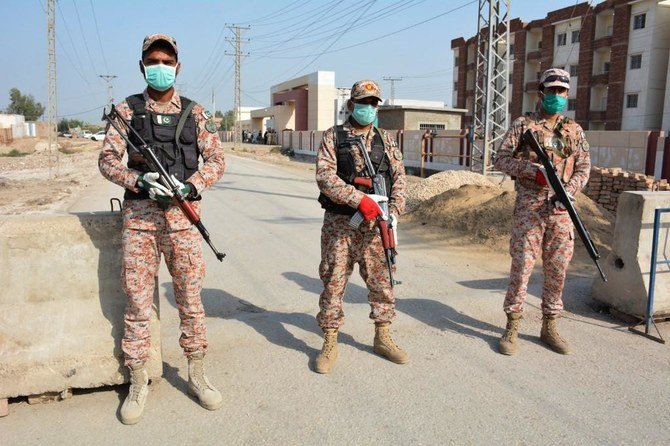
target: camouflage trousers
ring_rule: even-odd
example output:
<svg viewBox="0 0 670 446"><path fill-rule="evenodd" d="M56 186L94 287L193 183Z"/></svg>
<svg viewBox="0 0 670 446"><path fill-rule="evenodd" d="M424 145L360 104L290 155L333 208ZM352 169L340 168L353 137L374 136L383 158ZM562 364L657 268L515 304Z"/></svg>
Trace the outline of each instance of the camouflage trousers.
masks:
<svg viewBox="0 0 670 446"><path fill-rule="evenodd" d="M200 294L205 273L205 266L202 256L201 237L194 226L188 229L175 231L159 231L124 229L122 238L123 256L122 282L127 298L127 304L124 317L124 334L122 345L126 365L147 361L150 344L150 322L152 311L155 277L158 273L161 253L165 258L166 264L172 277L176 305L179 313L181 334L179 342L186 355L194 353L206 353L207 346L205 316Z"/></svg>
<svg viewBox="0 0 670 446"><path fill-rule="evenodd" d="M506 313L522 311L527 294L527 285L538 255L541 249L542 255L544 279L541 297L542 314L559 314L563 308L562 296L567 268L572 257L574 249L574 227L567 212L559 213L553 209L553 204L544 201L535 206L527 206L522 202L516 202L514 213L514 222L510 244L510 252L512 259L510 281L504 302L504 309Z"/></svg>
<svg viewBox="0 0 670 446"><path fill-rule="evenodd" d="M359 263L359 271L368 288L368 300L371 307L370 317L375 323L390 322L395 316L395 301L389 278L381 239L373 222L363 222L357 230L348 226L349 216L325 212L321 238L321 260L319 272L324 288L319 301L320 310L316 317L319 325L323 328L339 328L344 322L343 298L347 284L355 263Z"/></svg>

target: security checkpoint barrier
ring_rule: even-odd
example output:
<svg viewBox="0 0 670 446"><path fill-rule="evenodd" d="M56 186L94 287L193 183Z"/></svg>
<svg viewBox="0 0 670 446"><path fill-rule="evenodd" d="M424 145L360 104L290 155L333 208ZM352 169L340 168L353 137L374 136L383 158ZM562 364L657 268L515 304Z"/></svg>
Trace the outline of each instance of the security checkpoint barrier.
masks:
<svg viewBox="0 0 670 446"><path fill-rule="evenodd" d="M650 266L652 255L655 209L670 207L670 192L648 192L637 191L622 193L619 199L612 250L603 263L603 269L608 278L608 282L602 282L598 276L594 281L591 295L596 301L604 303L620 312L643 320L647 311L647 303L650 290ZM654 291L655 298L652 316L657 318L670 316L670 269L658 270L655 278ZM670 244L668 235L670 231L670 221L659 224L660 235L658 239L658 257L667 256Z"/></svg>
<svg viewBox="0 0 670 446"><path fill-rule="evenodd" d="M75 214L0 216L0 349L0 401L6 408L7 398L66 391L72 388L91 388L128 382L121 349L126 298L121 286L120 273L122 265L121 239L122 217L118 211ZM146 363L150 378L157 379L162 375L162 363L158 311L158 289L156 285L152 318L150 360Z"/></svg>

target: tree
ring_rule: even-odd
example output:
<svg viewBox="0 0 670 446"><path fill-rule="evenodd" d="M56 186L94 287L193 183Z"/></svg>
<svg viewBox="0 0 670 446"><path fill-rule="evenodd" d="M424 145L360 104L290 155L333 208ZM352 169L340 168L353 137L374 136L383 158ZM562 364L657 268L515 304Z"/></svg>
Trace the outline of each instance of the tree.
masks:
<svg viewBox="0 0 670 446"><path fill-rule="evenodd" d="M32 95L22 95L20 91L16 88L12 88L9 93L10 97L10 103L6 110L7 113L14 114L23 115L26 121L35 121L41 117L44 113L44 107L38 102L36 103Z"/></svg>
<svg viewBox="0 0 670 446"><path fill-rule="evenodd" d="M223 119L221 123L220 129L225 131L227 130L231 130L234 128L235 122L235 114L233 110L229 110L224 114L222 115ZM221 112L216 112L219 113Z"/></svg>

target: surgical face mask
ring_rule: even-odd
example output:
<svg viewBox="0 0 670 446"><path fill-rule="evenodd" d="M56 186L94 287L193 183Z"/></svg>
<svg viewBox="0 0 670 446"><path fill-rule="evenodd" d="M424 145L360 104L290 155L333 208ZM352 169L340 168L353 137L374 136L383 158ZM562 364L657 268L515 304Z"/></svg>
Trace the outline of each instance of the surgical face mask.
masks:
<svg viewBox="0 0 670 446"><path fill-rule="evenodd" d="M160 64L147 66L143 64L145 74L145 78L148 85L155 90L163 92L169 89L174 85L176 74L176 67Z"/></svg>
<svg viewBox="0 0 670 446"><path fill-rule="evenodd" d="M352 113L353 118L357 121L360 125L365 126L373 122L377 115L377 108L373 106L368 104L364 104L354 103L354 107Z"/></svg>
<svg viewBox="0 0 670 446"><path fill-rule="evenodd" d="M544 94L542 101L542 107L546 112L550 114L554 114L558 113L564 109L567 103L567 99L563 96L554 94Z"/></svg>

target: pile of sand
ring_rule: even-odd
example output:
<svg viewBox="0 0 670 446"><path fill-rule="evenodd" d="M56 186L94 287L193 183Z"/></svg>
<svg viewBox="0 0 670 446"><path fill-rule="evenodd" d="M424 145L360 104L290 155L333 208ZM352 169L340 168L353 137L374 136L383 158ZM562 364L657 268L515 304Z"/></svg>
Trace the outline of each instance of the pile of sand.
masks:
<svg viewBox="0 0 670 446"><path fill-rule="evenodd" d="M515 191L506 191L496 187L466 184L457 189L451 189L419 203L407 217L417 222L443 228L446 237L463 238L467 242L488 246L497 250L507 250L513 221L512 217L515 197ZM614 226L614 216L583 194L578 194L575 206L584 224L597 247L609 248L612 239ZM576 233L575 238L580 239Z"/></svg>
<svg viewBox="0 0 670 446"><path fill-rule="evenodd" d="M491 187L498 187L482 175L474 172L466 171L444 171L417 182L408 182L406 190L406 212L411 212L418 205L427 200L448 190L456 189L464 185L479 185Z"/></svg>

